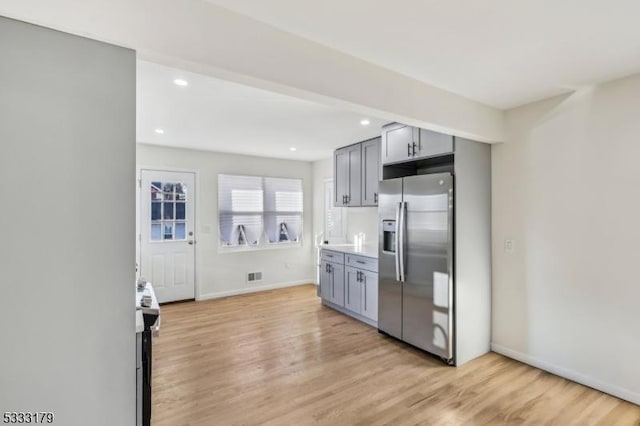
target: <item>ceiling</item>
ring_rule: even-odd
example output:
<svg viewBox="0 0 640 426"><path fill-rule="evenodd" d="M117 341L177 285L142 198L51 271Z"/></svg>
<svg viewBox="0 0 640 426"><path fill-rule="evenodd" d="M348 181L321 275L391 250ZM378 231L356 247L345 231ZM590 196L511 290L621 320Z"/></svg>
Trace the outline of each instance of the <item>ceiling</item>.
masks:
<svg viewBox="0 0 640 426"><path fill-rule="evenodd" d="M311 161L329 157L333 149L378 136L384 121L371 117L365 117L356 113L205 76L144 61L138 61L137 74L137 139L139 143L298 160ZM183 79L188 82L188 86L176 86L174 79ZM371 121L368 126L361 125L360 121L366 118ZM164 130L162 134L156 133L156 129Z"/></svg>
<svg viewBox="0 0 640 426"><path fill-rule="evenodd" d="M215 4L297 35L471 99L502 109L506 109L544 98L635 73L640 71L640 26L636 22L640 12L640 3L636 0L517 0L488 0L480 1L458 0L396 0L392 1L344 0L206 0Z"/></svg>

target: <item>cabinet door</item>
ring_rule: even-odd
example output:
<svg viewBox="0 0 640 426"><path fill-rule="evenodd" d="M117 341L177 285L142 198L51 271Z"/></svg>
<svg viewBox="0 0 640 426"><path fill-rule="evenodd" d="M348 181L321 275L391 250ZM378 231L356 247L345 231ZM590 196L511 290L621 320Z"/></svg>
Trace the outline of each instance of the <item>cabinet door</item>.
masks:
<svg viewBox="0 0 640 426"><path fill-rule="evenodd" d="M362 285L362 315L372 320L377 321L378 317L378 274L363 270L361 276L363 280Z"/></svg>
<svg viewBox="0 0 640 426"><path fill-rule="evenodd" d="M347 200L347 206L361 206L361 192L362 188L361 177L362 160L361 143L344 148L348 151L348 171Z"/></svg>
<svg viewBox="0 0 640 426"><path fill-rule="evenodd" d="M323 260L320 265L319 284L319 296L323 299L331 301L332 289L332 277L329 271L329 262Z"/></svg>
<svg viewBox="0 0 640 426"><path fill-rule="evenodd" d="M355 268L346 266L345 269L345 307L351 311L360 314L362 313L362 284L359 279L362 272Z"/></svg>
<svg viewBox="0 0 640 426"><path fill-rule="evenodd" d="M334 205L337 207L342 207L346 206L346 199L349 189L349 154L348 147L339 149L334 152Z"/></svg>
<svg viewBox="0 0 640 426"><path fill-rule="evenodd" d="M344 279L344 265L330 263L330 271L331 275L332 287L331 302L337 305L344 307L344 294L345 290Z"/></svg>
<svg viewBox="0 0 640 426"><path fill-rule="evenodd" d="M382 132L382 139L381 150L382 148L381 160L383 164L387 164L399 162L410 161L413 157L413 145L416 144L416 150L419 142L419 129L398 123L394 123L383 127Z"/></svg>
<svg viewBox="0 0 640 426"><path fill-rule="evenodd" d="M440 133L424 129L419 130L420 135L419 148L417 151L415 158L422 158L453 153L454 151L454 145L453 136Z"/></svg>
<svg viewBox="0 0 640 426"><path fill-rule="evenodd" d="M376 206L378 203L378 189L380 177L379 175L380 169L380 151L381 137L362 143L362 206Z"/></svg>

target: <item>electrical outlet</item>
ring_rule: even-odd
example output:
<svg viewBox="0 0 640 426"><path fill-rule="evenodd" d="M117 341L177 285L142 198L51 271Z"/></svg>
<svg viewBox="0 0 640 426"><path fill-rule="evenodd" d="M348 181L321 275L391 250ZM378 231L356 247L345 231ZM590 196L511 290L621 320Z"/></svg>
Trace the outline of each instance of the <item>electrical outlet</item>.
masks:
<svg viewBox="0 0 640 426"><path fill-rule="evenodd" d="M515 251L515 240L511 239L505 239L504 244L504 249L505 253L509 254L513 254Z"/></svg>

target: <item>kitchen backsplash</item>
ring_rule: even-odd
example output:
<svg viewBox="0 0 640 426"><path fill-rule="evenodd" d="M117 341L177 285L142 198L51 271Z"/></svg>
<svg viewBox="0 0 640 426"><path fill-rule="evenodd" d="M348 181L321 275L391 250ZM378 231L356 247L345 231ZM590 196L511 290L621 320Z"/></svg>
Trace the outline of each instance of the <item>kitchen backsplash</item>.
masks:
<svg viewBox="0 0 640 426"><path fill-rule="evenodd" d="M371 207L351 207L345 209L347 216L347 240L350 244L354 242L354 235L355 235L361 232L365 234L366 237L365 244L377 244L378 240L377 213L377 208Z"/></svg>

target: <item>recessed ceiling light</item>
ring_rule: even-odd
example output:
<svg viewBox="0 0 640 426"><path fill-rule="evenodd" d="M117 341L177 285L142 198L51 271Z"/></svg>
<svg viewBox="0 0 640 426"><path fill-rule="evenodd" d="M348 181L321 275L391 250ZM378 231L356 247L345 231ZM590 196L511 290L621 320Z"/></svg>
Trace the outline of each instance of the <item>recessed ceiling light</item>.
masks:
<svg viewBox="0 0 640 426"><path fill-rule="evenodd" d="M361 125L366 126L370 124L370 120L366 119L362 119L360 122Z"/></svg>
<svg viewBox="0 0 640 426"><path fill-rule="evenodd" d="M160 134L164 134L164 130L159 128L157 128L156 130L155 128L155 133Z"/></svg>
<svg viewBox="0 0 640 426"><path fill-rule="evenodd" d="M188 86L188 82L186 80L182 79L175 79L173 83L179 86Z"/></svg>
<svg viewBox="0 0 640 426"><path fill-rule="evenodd" d="M289 150L293 152L297 151L297 148L295 147L290 147Z"/></svg>

